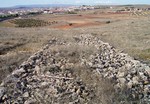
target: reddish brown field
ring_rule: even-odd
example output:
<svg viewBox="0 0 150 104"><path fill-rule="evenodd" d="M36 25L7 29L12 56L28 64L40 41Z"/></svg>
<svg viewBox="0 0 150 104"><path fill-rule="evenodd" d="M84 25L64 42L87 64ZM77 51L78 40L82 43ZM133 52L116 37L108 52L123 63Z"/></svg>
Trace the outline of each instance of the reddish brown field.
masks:
<svg viewBox="0 0 150 104"><path fill-rule="evenodd" d="M73 14L57 15L53 15L51 16L47 14L35 17L33 18L37 19L41 19L46 20L50 22L55 21L57 21L57 24L53 24L50 26L48 27L52 28L61 29L65 29L78 28L87 27L94 26L103 25L107 24L108 21L113 22L121 20L130 18L129 15L129 13L115 13L109 12L111 13L97 13L81 14L83 13L77 14Z"/></svg>
<svg viewBox="0 0 150 104"><path fill-rule="evenodd" d="M67 29L74 28L85 27L90 26L103 25L107 23L95 23L97 22L94 23L90 22L92 23L88 22L84 22L86 23L72 23L71 25L67 24L66 25L54 26L54 28L61 29Z"/></svg>
<svg viewBox="0 0 150 104"><path fill-rule="evenodd" d="M150 26L149 22L150 20L150 11L146 13L144 14L146 15L141 15L130 13L120 13L110 12L106 10L95 10L91 11L80 11L76 13L78 14L44 14L33 16L26 18L21 18L24 19L37 19L52 23L52 24L44 26L34 27L29 27L21 28L12 23L8 20L1 22L0 23L0 73L4 73L0 76L0 81L10 73L14 70L31 55L39 50L48 43L49 40L54 37L66 40L68 40L72 39L72 36L80 34L92 34L98 37L103 41L109 43L118 49L123 51L131 56L136 58L137 59L143 60L148 63L150 63L150 44L150 36L150 32L148 27Z"/></svg>

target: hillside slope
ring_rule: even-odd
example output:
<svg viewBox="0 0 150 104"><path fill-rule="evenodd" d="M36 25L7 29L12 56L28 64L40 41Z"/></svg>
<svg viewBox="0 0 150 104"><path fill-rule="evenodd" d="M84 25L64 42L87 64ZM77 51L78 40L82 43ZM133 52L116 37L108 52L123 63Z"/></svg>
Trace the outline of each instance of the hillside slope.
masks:
<svg viewBox="0 0 150 104"><path fill-rule="evenodd" d="M19 68L6 78L1 85L0 90L0 102L6 104L10 103L29 104L44 104L55 103L59 104L66 103L73 104L80 103L97 104L101 103L106 104L110 103L113 104L124 102L138 102L147 103L150 98L150 69L147 65L143 64L124 53L120 52L116 49L107 43L102 42L100 39L93 36L89 34L80 34L82 35L75 36L70 40L66 40L54 38L50 39L48 44L36 53L29 58L28 60L21 64Z"/></svg>

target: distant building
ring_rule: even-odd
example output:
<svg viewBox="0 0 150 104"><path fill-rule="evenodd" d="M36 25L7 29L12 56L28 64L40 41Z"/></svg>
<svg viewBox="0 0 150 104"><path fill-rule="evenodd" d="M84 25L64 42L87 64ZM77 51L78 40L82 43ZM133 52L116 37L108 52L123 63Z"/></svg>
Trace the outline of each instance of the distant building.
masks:
<svg viewBox="0 0 150 104"><path fill-rule="evenodd" d="M4 13L0 12L0 15L6 15Z"/></svg>
<svg viewBox="0 0 150 104"><path fill-rule="evenodd" d="M43 13L46 14L52 14L54 12L50 10L44 10Z"/></svg>

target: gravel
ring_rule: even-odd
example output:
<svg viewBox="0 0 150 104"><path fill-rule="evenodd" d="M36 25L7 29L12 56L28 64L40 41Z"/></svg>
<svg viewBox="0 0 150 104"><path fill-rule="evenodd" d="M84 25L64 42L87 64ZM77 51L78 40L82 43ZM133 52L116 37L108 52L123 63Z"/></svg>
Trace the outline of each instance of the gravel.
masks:
<svg viewBox="0 0 150 104"><path fill-rule="evenodd" d="M63 40L59 40L56 38L51 39L47 45L40 50L34 54L26 61L22 63L18 69L12 72L12 74L5 78L1 85L0 90L0 101L5 104L14 103L24 104L39 103L43 104L48 103L55 103L59 104L66 103L71 104L82 103L80 104L87 103L93 103L91 102L95 95L92 90L86 84L76 73L74 73L76 63L70 61L70 57L65 57L66 53L65 52L63 56L61 51L54 51L52 47L57 46L62 46L67 48L73 46L73 45L85 47L93 47L97 52L90 53L89 57L85 56L84 54L80 54L80 57L74 57L78 58L79 62L78 62L81 66L86 68L91 71L91 73L95 72L101 77L105 79L110 79L114 84L114 88L116 92L121 89L126 88L128 96L133 99L141 99L145 100L150 99L150 68L145 64L143 64L139 61L134 59L128 55L123 53L116 49L108 43L103 43L100 39L89 34L81 34L72 38L76 41L74 42L67 42Z"/></svg>

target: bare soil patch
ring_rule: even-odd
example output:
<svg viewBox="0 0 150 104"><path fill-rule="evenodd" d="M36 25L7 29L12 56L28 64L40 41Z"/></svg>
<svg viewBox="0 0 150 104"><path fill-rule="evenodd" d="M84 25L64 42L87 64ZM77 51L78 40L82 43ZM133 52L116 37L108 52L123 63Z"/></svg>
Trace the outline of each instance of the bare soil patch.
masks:
<svg viewBox="0 0 150 104"><path fill-rule="evenodd" d="M50 21L55 21L58 23L50 26L49 27L51 28L64 29L77 28L82 27L80 28L84 27L93 26L101 25L99 26L106 24L108 20L109 21L113 21L113 22L117 20L124 19L130 18L129 17L128 13L105 13L97 14L91 13L93 14L79 14L67 15L69 14L59 15L50 16L48 15L39 16L33 17L37 19L37 18L43 20L41 19L45 20Z"/></svg>
<svg viewBox="0 0 150 104"><path fill-rule="evenodd" d="M150 26L150 19L147 15L147 17L141 16L138 17L129 15L128 13L123 14L119 13L98 13L94 14L95 11L91 12L84 12L77 14L72 15L66 14L57 15L45 14L44 14L37 16L28 18L31 19L37 19L46 21L51 22L55 21L58 24L53 24L49 26L39 27L23 28L19 28L12 24L7 21L3 21L0 25L0 50L2 46L5 51L5 52L0 55L0 73L2 73L0 80L4 78L14 70L23 62L28 59L28 57L39 50L53 38L51 37L57 37L58 39L62 39L65 41L73 41L72 37L79 34L91 34L95 36L100 38L103 41L109 43L116 48L120 50L141 61L144 61L144 63L150 63L150 51L149 53L150 45L150 32L148 27ZM70 52L75 47L71 47L67 50ZM79 73L83 70L79 68L78 69L77 73ZM79 49L79 50L84 51L83 47ZM105 89L105 85L104 88L104 93L106 93ZM56 49L60 49L60 47L56 47ZM89 80L85 79L84 82L88 81ZM23 42L23 45L19 45L17 44L22 44ZM110 89L108 88L107 92ZM90 51L93 52L93 50ZM93 80L92 78L91 81ZM104 97L105 98L108 96Z"/></svg>
<svg viewBox="0 0 150 104"><path fill-rule="evenodd" d="M96 23L84 22L86 23L69 23L65 25L58 26L54 26L54 28L61 29L68 29L75 28L86 27L90 26L103 25L107 23L98 23L94 22Z"/></svg>

